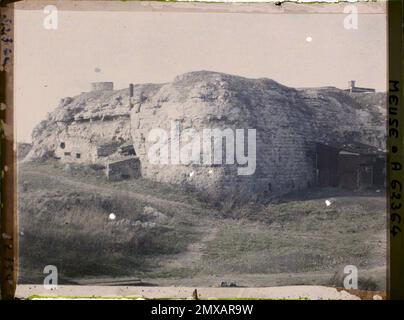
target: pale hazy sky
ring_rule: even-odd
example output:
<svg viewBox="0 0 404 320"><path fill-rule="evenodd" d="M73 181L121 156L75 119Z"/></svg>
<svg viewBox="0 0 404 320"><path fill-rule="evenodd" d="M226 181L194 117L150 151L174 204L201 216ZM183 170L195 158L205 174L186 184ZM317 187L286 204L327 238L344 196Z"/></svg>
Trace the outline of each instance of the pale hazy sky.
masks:
<svg viewBox="0 0 404 320"><path fill-rule="evenodd" d="M153 12L59 11L58 30L46 30L43 26L44 14L42 10L17 10L15 28L15 95L17 140L29 141L33 127L46 117L46 113L54 109L62 97L75 95L90 89L90 81L113 81L117 89L127 87L129 83L158 83L171 81L176 75L189 71L202 70L217 71L254 78L269 77L287 86L300 87L331 86L346 88L348 80L356 80L359 86L372 87L384 92L386 87L386 14L360 14L358 30L347 30L342 26L346 14L270 14L170 12ZM311 43L305 40L311 36ZM97 67L102 72L94 72Z"/></svg>

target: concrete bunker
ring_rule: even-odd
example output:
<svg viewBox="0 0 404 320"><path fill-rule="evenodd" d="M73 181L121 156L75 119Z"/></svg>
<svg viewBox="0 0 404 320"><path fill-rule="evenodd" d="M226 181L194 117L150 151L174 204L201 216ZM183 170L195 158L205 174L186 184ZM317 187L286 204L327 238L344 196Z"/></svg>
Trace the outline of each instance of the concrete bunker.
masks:
<svg viewBox="0 0 404 320"><path fill-rule="evenodd" d="M128 157L130 158L122 159L118 160L107 163L106 167L106 171L105 171L107 179L111 181L115 181L125 179L137 178L141 176L140 167L140 162L138 157Z"/></svg>
<svg viewBox="0 0 404 320"><path fill-rule="evenodd" d="M113 82L93 82L92 84L91 82L91 87L92 91L112 90L114 89L114 87Z"/></svg>
<svg viewBox="0 0 404 320"><path fill-rule="evenodd" d="M362 93L371 92L375 92L375 90L374 88L358 87L356 85L356 81L354 80L352 80L348 82L348 87L349 87L346 91L350 92L351 93Z"/></svg>
<svg viewBox="0 0 404 320"><path fill-rule="evenodd" d="M33 132L35 142L29 158L34 159L46 158L50 152L62 162L94 165L105 170L108 179L113 180L140 176L160 182L180 185L203 193L212 198L222 199L229 196L254 199L261 194L276 197L295 191L315 186L326 187L330 186L355 189L384 184L384 153L377 150L365 150L356 143L352 146L337 144L349 141L359 141L384 149L384 128L383 97L370 88L357 87L354 82L350 82L348 91L330 87L297 89L284 86L270 79L251 79L207 71L198 71L184 74L165 84L130 84L126 89L114 90L113 82L99 82L91 84L92 90L73 97L64 98L56 109ZM222 165L182 164L156 164L149 161L148 154L153 143L147 138L151 129L158 128L171 133L171 122L179 122L182 130L191 128L199 132L206 128L221 130L256 130L256 168L252 174L244 176L237 173L244 165L228 163Z"/></svg>
<svg viewBox="0 0 404 320"><path fill-rule="evenodd" d="M136 154L134 147L131 141L122 142L114 141L93 141L76 137L70 137L59 141L55 153L55 158L66 163L74 163L88 165L97 165L94 167L104 168L106 177L108 180L115 181L124 179L137 178L140 176L140 161Z"/></svg>

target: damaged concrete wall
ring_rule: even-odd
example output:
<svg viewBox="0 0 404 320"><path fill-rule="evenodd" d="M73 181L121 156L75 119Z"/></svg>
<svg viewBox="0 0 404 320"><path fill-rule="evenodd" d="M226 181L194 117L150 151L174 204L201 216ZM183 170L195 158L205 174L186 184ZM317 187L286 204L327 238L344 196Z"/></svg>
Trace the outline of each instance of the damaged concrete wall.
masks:
<svg viewBox="0 0 404 320"><path fill-rule="evenodd" d="M24 161L41 161L56 157L66 162L72 162L106 164L106 157L111 155L112 151L116 151L118 146L131 141L130 126L129 102L128 89L116 90L111 90L111 83L101 84L96 85L95 91L86 92L74 97L68 97L61 99L59 105L53 112L49 113L47 119L43 120L33 131L32 136L33 146ZM140 95L140 91L149 91L159 87L158 85L139 85L134 87L135 95ZM80 153L80 157L65 155L65 152ZM106 153L107 146L115 146ZM65 142L65 149L59 147Z"/></svg>
<svg viewBox="0 0 404 320"><path fill-rule="evenodd" d="M73 153L81 151L81 157L76 161L106 164L120 159L97 154L97 147L110 144L125 145L133 141L134 151L139 158L142 176L152 180L175 184L202 192L211 198L221 199L228 196L253 198L260 194L275 197L291 191L307 188L315 183L316 171L316 142L331 145L355 141L385 149L385 93L352 93L332 87L297 89L284 86L270 79L251 79L214 72L200 71L183 74L166 84L145 84L133 86L133 98L129 98L129 89L117 90L98 90L63 99L58 107L36 127L33 133L33 148L27 156L27 160L43 160L61 153L60 144L63 140ZM245 139L249 128L256 130L256 168L252 175L240 175L239 170L246 165L224 163L208 164L195 161L185 164L157 164L150 161L148 154L153 145L148 136L154 128L165 130L169 136L165 144L170 148L177 138L170 138L172 123L177 123L180 130L193 129L197 136L205 129L232 130L245 130ZM215 150L216 142L209 147L212 154ZM122 157L117 150L116 155Z"/></svg>
<svg viewBox="0 0 404 320"><path fill-rule="evenodd" d="M128 158L110 162L106 165L106 175L108 180L115 181L123 179L138 178L141 174L141 168L139 159L136 157L132 157Z"/></svg>
<svg viewBox="0 0 404 320"><path fill-rule="evenodd" d="M293 89L269 79L250 79L212 72L193 72L179 76L171 83L166 84L154 95L131 111L132 136L135 148L142 164L142 176L153 180L181 185L204 193L213 198L238 197L253 197L259 194L277 196L292 191L307 188L315 183L315 146L317 142L328 144L341 143L354 140L369 141L364 135L374 135L371 126L358 114L357 104L347 92L334 88ZM230 129L234 131L238 129L256 129L257 138L256 151L256 169L253 175L238 175L239 164L208 165L194 164L189 165L177 164L153 164L147 156L154 142L148 141L148 134L154 128L161 128L170 133L172 122L178 122L182 130L193 127L198 133L207 128ZM173 141L170 136L166 142L169 149ZM370 127L368 132L363 131L363 127ZM379 124L382 128L384 123Z"/></svg>

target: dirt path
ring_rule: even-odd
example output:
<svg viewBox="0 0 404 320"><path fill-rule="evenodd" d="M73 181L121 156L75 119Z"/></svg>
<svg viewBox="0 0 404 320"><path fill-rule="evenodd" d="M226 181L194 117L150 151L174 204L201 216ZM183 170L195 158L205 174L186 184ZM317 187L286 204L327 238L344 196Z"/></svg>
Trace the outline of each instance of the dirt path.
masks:
<svg viewBox="0 0 404 320"><path fill-rule="evenodd" d="M202 258L203 254L209 243L215 239L220 229L219 227L212 222L211 225L203 227L200 229L204 234L200 240L196 242L192 243L188 245L186 251L180 253L172 256L166 260L161 263L160 269L165 270L180 268L188 268L186 269L197 267L198 263Z"/></svg>
<svg viewBox="0 0 404 320"><path fill-rule="evenodd" d="M196 269L203 256L205 250L210 242L214 241L221 227L215 225L212 220L209 225L200 228L199 231L204 233L201 239L188 245L185 251L177 254L162 257L158 264L160 265L153 271L157 273L161 272L165 273L181 269L194 270ZM73 279L77 284L84 285L110 285L115 286L119 285L134 286L144 285L146 283L156 283L156 279L142 279L130 277L116 277L112 278L104 277L97 277L93 279ZM163 278L158 280L158 283L167 279Z"/></svg>
<svg viewBox="0 0 404 320"><path fill-rule="evenodd" d="M187 209L199 209L188 204L171 200L162 199L154 196L117 188L111 184L111 186L106 187L89 183L79 181L63 176L54 176L50 175L46 172L37 171L25 170L25 172L31 175L42 176L40 177L47 176L47 178L55 180L60 183L68 185L75 188L82 189L90 190L96 192L106 194L111 194L129 197L130 198L150 203L154 203L164 207L168 206L174 209L176 208Z"/></svg>

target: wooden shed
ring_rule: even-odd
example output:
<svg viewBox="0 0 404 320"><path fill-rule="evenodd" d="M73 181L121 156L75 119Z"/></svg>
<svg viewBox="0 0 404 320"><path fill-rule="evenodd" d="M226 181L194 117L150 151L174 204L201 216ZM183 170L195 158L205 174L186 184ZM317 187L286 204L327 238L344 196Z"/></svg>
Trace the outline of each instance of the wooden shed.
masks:
<svg viewBox="0 0 404 320"><path fill-rule="evenodd" d="M354 143L329 145L317 144L316 163L316 174L317 186L322 187L338 187L353 190L372 188L382 188L385 186L386 172L385 167L386 163L384 151L362 143L356 142Z"/></svg>

